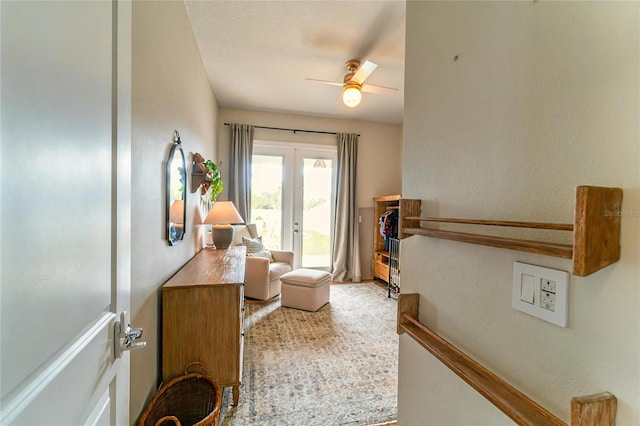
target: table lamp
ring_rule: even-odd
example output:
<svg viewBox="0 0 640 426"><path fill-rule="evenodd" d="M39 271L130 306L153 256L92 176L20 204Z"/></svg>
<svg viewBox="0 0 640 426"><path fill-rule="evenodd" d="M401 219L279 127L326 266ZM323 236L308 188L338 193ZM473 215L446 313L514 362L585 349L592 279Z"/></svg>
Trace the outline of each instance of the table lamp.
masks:
<svg viewBox="0 0 640 426"><path fill-rule="evenodd" d="M184 218L184 200L176 200L171 204L170 213L170 222L181 227L183 226Z"/></svg>
<svg viewBox="0 0 640 426"><path fill-rule="evenodd" d="M234 235L234 229L232 224L242 224L244 221L231 201L215 201L203 223L212 225L212 238L215 249L226 249L231 245Z"/></svg>

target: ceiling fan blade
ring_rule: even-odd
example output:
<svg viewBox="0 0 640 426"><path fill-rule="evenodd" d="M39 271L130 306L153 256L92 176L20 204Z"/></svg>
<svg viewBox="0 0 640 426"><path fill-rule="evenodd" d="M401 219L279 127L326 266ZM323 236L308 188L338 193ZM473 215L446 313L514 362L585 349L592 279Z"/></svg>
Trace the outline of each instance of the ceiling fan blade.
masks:
<svg viewBox="0 0 640 426"><path fill-rule="evenodd" d="M361 91L363 92L379 94L387 94L394 93L398 91L398 90L399 89L382 86L367 84L363 84L362 87Z"/></svg>
<svg viewBox="0 0 640 426"><path fill-rule="evenodd" d="M377 2L381 6L376 16L371 16L372 19L366 29L358 40L354 40L354 49L349 52L352 57L361 58L371 57L374 52L385 45L385 41L393 40L397 33L399 36L404 30L406 18L405 7L399 7L398 2L390 1L388 2Z"/></svg>
<svg viewBox="0 0 640 426"><path fill-rule="evenodd" d="M344 83L340 82L336 82L324 80L309 78L305 78L305 80L316 82L324 84L332 85L337 86L343 86Z"/></svg>
<svg viewBox="0 0 640 426"><path fill-rule="evenodd" d="M363 63L361 65L355 73L352 80L360 84L362 84L369 75L377 68L377 64L374 63L367 60Z"/></svg>

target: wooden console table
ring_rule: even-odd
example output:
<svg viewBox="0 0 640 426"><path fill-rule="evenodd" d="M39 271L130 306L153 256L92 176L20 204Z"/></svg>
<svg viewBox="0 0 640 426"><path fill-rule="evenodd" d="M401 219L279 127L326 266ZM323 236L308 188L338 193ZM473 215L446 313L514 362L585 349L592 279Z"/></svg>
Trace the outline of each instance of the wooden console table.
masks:
<svg viewBox="0 0 640 426"><path fill-rule="evenodd" d="M192 362L202 362L207 374L215 379L221 387L233 386L233 402L237 406L242 375L242 362L244 331L244 298L245 246L232 246L225 250L204 249L195 256L162 287L162 326L163 330L162 353L163 380L167 382L177 376L184 374L185 367Z"/></svg>

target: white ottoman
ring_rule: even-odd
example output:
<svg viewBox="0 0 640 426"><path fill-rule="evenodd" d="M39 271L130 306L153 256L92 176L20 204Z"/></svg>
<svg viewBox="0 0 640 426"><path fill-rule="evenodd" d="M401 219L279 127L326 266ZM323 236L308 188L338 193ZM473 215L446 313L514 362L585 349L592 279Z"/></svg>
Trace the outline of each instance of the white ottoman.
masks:
<svg viewBox="0 0 640 426"><path fill-rule="evenodd" d="M309 311L316 311L329 302L330 296L330 286L331 274L327 272L309 269L297 269L281 276L280 280L282 284L281 291L281 306L294 308Z"/></svg>

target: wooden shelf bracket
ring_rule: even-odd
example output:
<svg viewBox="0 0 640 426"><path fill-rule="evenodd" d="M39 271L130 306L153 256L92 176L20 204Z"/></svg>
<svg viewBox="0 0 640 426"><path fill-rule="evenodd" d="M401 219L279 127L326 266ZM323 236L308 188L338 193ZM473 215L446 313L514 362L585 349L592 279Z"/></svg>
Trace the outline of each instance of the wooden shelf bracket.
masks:
<svg viewBox="0 0 640 426"><path fill-rule="evenodd" d="M397 327L398 334L406 333L441 362L510 418L519 425L537 426L542 425L566 425L563 421L487 369L430 329L419 322L419 293L405 294L401 293L398 298ZM617 401L614 395L606 392L594 395L572 398L570 409L571 415L570 426L614 426L615 420Z"/></svg>

